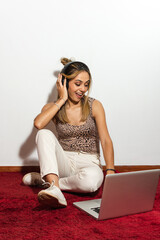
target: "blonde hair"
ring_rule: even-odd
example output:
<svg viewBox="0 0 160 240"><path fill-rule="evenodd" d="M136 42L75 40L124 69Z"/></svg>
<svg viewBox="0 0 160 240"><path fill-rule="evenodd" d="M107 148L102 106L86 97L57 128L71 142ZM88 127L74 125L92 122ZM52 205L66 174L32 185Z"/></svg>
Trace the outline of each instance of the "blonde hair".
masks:
<svg viewBox="0 0 160 240"><path fill-rule="evenodd" d="M87 118L90 112L90 107L88 101L89 92L91 84L91 74L89 69L86 64L76 61L72 61L71 59L65 58L61 58L61 62L64 66L65 67L61 70L61 74L69 81L73 79L80 73L84 71L86 71L89 75L90 80L88 88L88 92L86 96L84 96L81 100L82 114L81 121L86 121ZM56 119L62 122L63 123L68 123L69 121L69 120L66 113L66 103L65 103L56 115Z"/></svg>

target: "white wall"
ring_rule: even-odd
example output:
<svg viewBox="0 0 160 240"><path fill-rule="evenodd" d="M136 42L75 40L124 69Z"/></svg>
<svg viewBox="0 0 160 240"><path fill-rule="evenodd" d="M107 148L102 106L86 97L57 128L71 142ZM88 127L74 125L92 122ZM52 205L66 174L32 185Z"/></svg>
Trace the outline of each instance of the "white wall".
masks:
<svg viewBox="0 0 160 240"><path fill-rule="evenodd" d="M160 164L160 154L160 78L160 2L156 0L136 0L132 1L124 0L102 0L98 1L88 0L77 1L73 0L50 0L46 1L38 0L6 0L0 2L0 92L1 112L0 123L1 131L0 144L1 148L0 155L0 166L33 165L38 164L34 141L36 131L33 127L33 120L45 103L54 99L56 94L55 88L56 74L62 67L59 60L62 56L73 57L77 60L83 61L89 66L93 76L93 84L91 96L100 100L104 105L109 130L114 144L115 154L115 164L120 165L135 165Z"/></svg>

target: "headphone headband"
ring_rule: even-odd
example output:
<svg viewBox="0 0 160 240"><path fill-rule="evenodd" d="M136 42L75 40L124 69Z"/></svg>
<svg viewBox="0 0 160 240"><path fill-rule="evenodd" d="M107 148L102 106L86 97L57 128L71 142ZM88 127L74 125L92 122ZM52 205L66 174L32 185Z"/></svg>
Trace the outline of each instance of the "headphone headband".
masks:
<svg viewBox="0 0 160 240"><path fill-rule="evenodd" d="M84 69L85 71L85 68L88 68L87 65L81 62L77 61L74 61L67 63L61 71L61 73L65 73L66 69L72 64L77 63L80 65L81 65L82 71Z"/></svg>
<svg viewBox="0 0 160 240"><path fill-rule="evenodd" d="M75 63L75 61L74 61L67 63L63 68L61 72L61 73L65 73L65 72L69 65L72 65L70 64Z"/></svg>

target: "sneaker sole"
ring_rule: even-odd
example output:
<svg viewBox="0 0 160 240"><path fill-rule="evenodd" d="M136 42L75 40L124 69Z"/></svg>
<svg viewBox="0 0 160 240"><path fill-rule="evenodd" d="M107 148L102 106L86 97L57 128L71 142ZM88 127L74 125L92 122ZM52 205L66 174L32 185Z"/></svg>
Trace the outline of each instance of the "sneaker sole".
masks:
<svg viewBox="0 0 160 240"><path fill-rule="evenodd" d="M47 206L51 206L53 208L65 208L67 206L66 203L62 203L62 202L60 203L56 196L51 195L47 193L42 193L44 192L38 194L38 199L39 203L41 203L43 205Z"/></svg>

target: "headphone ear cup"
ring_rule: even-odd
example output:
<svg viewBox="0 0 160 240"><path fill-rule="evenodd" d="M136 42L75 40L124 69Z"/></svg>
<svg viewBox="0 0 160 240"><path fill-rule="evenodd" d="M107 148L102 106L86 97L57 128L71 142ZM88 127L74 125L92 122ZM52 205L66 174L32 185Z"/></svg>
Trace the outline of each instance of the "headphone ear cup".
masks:
<svg viewBox="0 0 160 240"><path fill-rule="evenodd" d="M61 82L62 80L62 85L64 85L64 80L65 78L62 74L62 78Z"/></svg>
<svg viewBox="0 0 160 240"><path fill-rule="evenodd" d="M69 86L69 82L67 78L66 81L66 87L68 91Z"/></svg>
<svg viewBox="0 0 160 240"><path fill-rule="evenodd" d="M69 83L67 82L69 82L67 78L66 81L66 87L68 91ZM65 78L62 74L62 83L64 86L64 80Z"/></svg>

